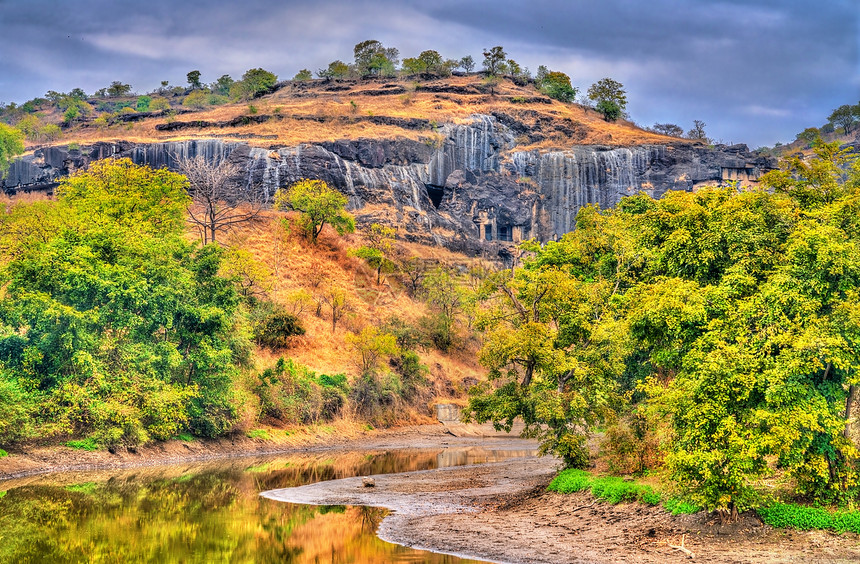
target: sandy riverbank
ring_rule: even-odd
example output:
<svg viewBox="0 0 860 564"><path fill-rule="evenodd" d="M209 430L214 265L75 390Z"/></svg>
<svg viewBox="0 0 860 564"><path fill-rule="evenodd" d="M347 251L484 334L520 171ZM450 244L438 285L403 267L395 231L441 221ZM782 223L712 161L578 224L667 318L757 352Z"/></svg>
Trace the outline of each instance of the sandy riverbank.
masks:
<svg viewBox="0 0 860 564"><path fill-rule="evenodd" d="M375 488L363 487L361 476L263 493L265 497L293 503L367 505L384 507L395 510L381 524L378 534L386 540L409 546L497 562L550 563L680 562L691 560L687 554L669 546L681 543L695 555L694 561L710 563L844 563L860 561L860 539L857 535L773 530L750 515L730 527L709 522L706 516L673 516L660 508L634 504L609 505L595 502L589 494L560 495L544 491L559 465L554 459L534 457L474 466L374 476Z"/></svg>

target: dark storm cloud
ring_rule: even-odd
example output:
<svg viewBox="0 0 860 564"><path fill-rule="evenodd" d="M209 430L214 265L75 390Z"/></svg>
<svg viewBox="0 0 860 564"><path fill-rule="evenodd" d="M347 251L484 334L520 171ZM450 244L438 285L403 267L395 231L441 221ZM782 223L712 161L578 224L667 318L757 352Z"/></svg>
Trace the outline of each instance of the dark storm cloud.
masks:
<svg viewBox="0 0 860 564"><path fill-rule="evenodd" d="M149 0L145 2L16 0L0 0L0 100L21 102L51 89L66 91L77 86L92 91L120 79L143 92L166 79L181 85L188 70L199 69L208 82L226 73L238 78L248 68L263 66L286 79L301 68L319 69L335 58L350 61L354 43L372 37L399 48L404 57L431 47L454 59L470 53L480 62L480 49L501 43L510 55L533 70L540 64L567 72L582 91L600 77L611 76L626 84L631 116L642 124L671 121L688 128L693 119L703 119L714 138L758 145L789 140L805 126L822 124L831 108L858 100L858 12L855 0L793 2L770 0L740 1L619 0L506 2L502 1L307 1L244 0L236 2Z"/></svg>

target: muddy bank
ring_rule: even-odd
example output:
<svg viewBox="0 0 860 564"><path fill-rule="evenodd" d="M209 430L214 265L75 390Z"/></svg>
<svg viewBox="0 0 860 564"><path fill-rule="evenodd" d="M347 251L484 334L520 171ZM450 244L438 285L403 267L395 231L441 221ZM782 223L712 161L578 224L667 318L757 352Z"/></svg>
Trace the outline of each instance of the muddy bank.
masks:
<svg viewBox="0 0 860 564"><path fill-rule="evenodd" d="M395 510L382 522L378 533L383 539L408 546L496 562L539 563L681 562L691 560L687 554L669 545L683 545L695 555L695 561L711 563L762 563L860 562L860 539L858 535L774 530L750 515L737 524L723 527L704 516L672 516L660 508L634 504L609 505L596 502L589 494L560 495L544 491L546 485L559 468L556 459L533 457L475 466L374 476L375 488L364 487L360 477L265 492L262 496L293 503L336 505L342 504L380 506Z"/></svg>
<svg viewBox="0 0 860 564"><path fill-rule="evenodd" d="M492 429L482 434L481 429L474 428L464 435L441 424L427 424L372 431L357 431L353 428L341 429L323 428L317 431L278 437L267 440L250 438L244 435L237 435L216 439L199 439L189 442L177 440L156 443L143 447L90 451L74 449L61 445L21 445L9 450L9 455L0 459L0 480L57 472L103 470L152 466L182 462L214 460L223 458L310 452L360 450L367 451L414 448L419 449L465 447L486 444L482 441L503 440L496 433L497 439L486 439ZM509 440L518 440L515 435L510 435Z"/></svg>

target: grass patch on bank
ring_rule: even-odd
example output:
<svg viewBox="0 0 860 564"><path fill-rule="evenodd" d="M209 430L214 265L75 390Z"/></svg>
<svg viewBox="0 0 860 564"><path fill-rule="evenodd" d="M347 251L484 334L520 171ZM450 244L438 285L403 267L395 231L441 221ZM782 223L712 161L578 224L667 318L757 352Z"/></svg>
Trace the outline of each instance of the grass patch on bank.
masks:
<svg viewBox="0 0 860 564"><path fill-rule="evenodd" d="M179 433L173 438L184 442L192 442L196 439L193 436L187 433Z"/></svg>
<svg viewBox="0 0 860 564"><path fill-rule="evenodd" d="M790 503L774 503L768 507L757 509L758 514L766 524L778 528L792 528L800 530L831 530L839 533L850 532L860 534L860 511L854 510L830 510L822 508L804 506Z"/></svg>
<svg viewBox="0 0 860 564"><path fill-rule="evenodd" d="M99 446L96 441L92 438L85 438L87 439L75 440L69 440L63 444L68 447L78 450L93 451L99 450Z"/></svg>
<svg viewBox="0 0 860 564"><path fill-rule="evenodd" d="M595 498L614 504L625 502L638 502L650 505L661 505L672 514L695 514L703 509L688 501L674 497L667 497L650 486L618 477L596 477L582 470L570 469L561 472L548 486L547 490L565 494L589 490ZM848 532L860 534L860 510L843 510L812 507L791 503L782 503L778 502L756 510L764 523L775 528L793 528L799 530L827 530L839 533Z"/></svg>
<svg viewBox="0 0 860 564"><path fill-rule="evenodd" d="M662 505L673 514L684 513L696 513L701 509L693 504L672 498L666 498L651 486L613 476L595 477L587 472L577 469L569 469L561 472L548 486L548 490L560 493L572 493L582 491L588 491L598 499L614 504L625 502L639 502L648 505Z"/></svg>
<svg viewBox="0 0 860 564"><path fill-rule="evenodd" d="M2 458L8 456L8 452L2 449L0 449L0 458Z"/></svg>
<svg viewBox="0 0 860 564"><path fill-rule="evenodd" d="M246 436L253 439L267 440L265 441L271 440L271 437L267 430L263 429L254 429L247 432Z"/></svg>

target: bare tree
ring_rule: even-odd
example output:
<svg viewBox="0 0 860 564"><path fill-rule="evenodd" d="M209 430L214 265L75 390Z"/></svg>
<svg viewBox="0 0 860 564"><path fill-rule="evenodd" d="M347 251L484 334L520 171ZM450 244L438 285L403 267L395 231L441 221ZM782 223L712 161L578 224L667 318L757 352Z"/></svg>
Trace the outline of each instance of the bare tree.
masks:
<svg viewBox="0 0 860 564"><path fill-rule="evenodd" d="M189 221L202 230L204 244L214 243L218 232L227 231L237 224L252 220L258 216L263 206L261 193L235 179L239 174L239 167L226 159L211 162L201 155L191 158L178 158L178 170L188 178L190 185L189 193L193 202L188 206Z"/></svg>

